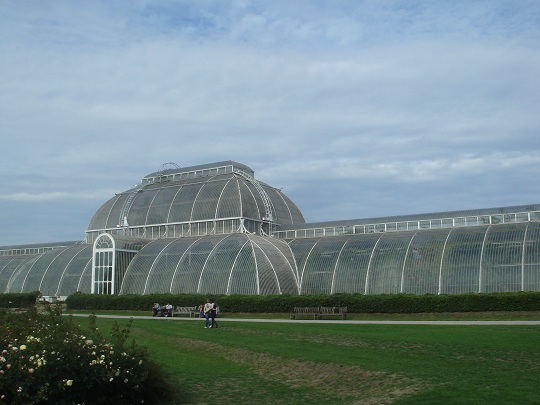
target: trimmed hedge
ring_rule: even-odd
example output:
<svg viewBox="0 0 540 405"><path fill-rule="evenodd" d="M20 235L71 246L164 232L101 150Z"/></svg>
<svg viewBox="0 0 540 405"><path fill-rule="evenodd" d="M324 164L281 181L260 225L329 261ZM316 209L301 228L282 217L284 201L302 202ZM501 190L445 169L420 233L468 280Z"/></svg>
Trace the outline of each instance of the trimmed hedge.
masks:
<svg viewBox="0 0 540 405"><path fill-rule="evenodd" d="M34 306L38 297L41 294L37 291L30 293L10 293L0 294L0 308L28 308Z"/></svg>
<svg viewBox="0 0 540 405"><path fill-rule="evenodd" d="M540 292L518 292L516 293L477 293L446 295L427 294L423 295L401 294L370 295L341 293L330 295L267 295L263 296L243 295L213 295L222 312L233 313L289 313L293 307L346 306L349 313L423 313L456 312L513 311L540 311ZM103 295L77 293L66 298L67 309L82 310L129 310L146 311L150 312L154 302L164 305L169 303L175 306L197 306L206 302L208 296L200 294Z"/></svg>

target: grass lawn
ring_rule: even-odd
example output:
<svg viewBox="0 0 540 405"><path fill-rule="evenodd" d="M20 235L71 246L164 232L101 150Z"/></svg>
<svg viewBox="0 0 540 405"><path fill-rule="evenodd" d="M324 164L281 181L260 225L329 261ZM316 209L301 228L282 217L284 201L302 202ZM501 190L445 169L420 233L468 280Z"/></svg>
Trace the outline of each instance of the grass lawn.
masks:
<svg viewBox="0 0 540 405"><path fill-rule="evenodd" d="M146 346L152 357L165 368L172 383L179 388L177 403L192 404L438 404L540 404L540 326L445 326L423 325L364 325L222 322L219 329L205 329L202 321L139 319L134 317L131 334L139 345ZM100 318L96 321L102 331L107 331L116 320ZM77 323L87 324L87 318L74 318ZM127 320L120 319L119 325L127 324Z"/></svg>

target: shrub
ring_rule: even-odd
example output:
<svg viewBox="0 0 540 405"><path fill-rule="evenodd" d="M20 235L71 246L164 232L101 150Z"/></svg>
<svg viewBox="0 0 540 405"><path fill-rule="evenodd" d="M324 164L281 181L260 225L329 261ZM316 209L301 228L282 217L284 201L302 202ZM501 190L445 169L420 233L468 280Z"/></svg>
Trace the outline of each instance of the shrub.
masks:
<svg viewBox="0 0 540 405"><path fill-rule="evenodd" d="M35 305L37 297L40 295L39 291L28 293L8 293L0 294L0 308L27 308Z"/></svg>
<svg viewBox="0 0 540 405"><path fill-rule="evenodd" d="M63 317L58 309L53 309L44 314L38 314L34 308L20 314L15 314L4 311L0 313L0 404L107 404L112 402L118 404L152 403L170 398L172 391L163 372L149 359L145 349L137 347L133 340L130 344L126 344L132 322L122 329L116 322L109 341L95 328L95 316L91 317L91 326L89 331L85 331L72 322L72 317Z"/></svg>
<svg viewBox="0 0 540 405"><path fill-rule="evenodd" d="M370 295L345 293L310 295L227 295L213 295L223 313L256 313L289 312L294 307L347 306L349 313L405 313L450 312L505 311L540 311L540 292L515 292L513 293L497 293L435 294L416 295L412 294L388 294ZM150 312L153 303L158 302L163 305L168 302L175 306L196 306L207 301L208 296L201 294L160 294L138 295L99 295L76 293L67 298L66 303L69 309L82 310L144 310Z"/></svg>

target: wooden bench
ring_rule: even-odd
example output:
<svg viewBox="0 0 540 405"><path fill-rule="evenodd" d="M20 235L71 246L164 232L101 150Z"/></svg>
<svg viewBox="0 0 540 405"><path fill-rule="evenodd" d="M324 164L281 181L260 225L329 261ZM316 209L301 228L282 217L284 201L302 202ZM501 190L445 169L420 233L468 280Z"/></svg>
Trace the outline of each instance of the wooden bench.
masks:
<svg viewBox="0 0 540 405"><path fill-rule="evenodd" d="M192 317L199 314L199 312L196 307L182 307L176 306L178 307L174 307L172 312L172 316L179 315L188 315Z"/></svg>
<svg viewBox="0 0 540 405"><path fill-rule="evenodd" d="M291 313L291 319L297 319L298 316L312 316L316 320L322 319L325 316L339 316L342 320L346 319L347 315L347 307L324 307L294 307Z"/></svg>
<svg viewBox="0 0 540 405"><path fill-rule="evenodd" d="M312 316L314 320L315 319L318 319L319 313L319 307L294 307L291 313L291 319L296 319L297 316Z"/></svg>
<svg viewBox="0 0 540 405"><path fill-rule="evenodd" d="M336 316L341 317L342 320L346 319L347 315L347 307L322 307L322 305L319 309L319 318L317 319L322 319L323 316Z"/></svg>

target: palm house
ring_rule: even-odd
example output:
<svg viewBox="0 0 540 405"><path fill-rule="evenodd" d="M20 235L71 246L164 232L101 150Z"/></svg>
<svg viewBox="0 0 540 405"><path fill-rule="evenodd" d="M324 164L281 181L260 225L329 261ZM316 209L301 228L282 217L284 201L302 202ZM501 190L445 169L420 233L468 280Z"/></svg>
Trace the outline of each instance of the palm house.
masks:
<svg viewBox="0 0 540 405"><path fill-rule="evenodd" d="M48 297L65 297L78 291L96 294L122 294L183 293L268 295L273 294L323 294L346 293L377 294L447 294L494 292L540 291L540 204L486 209L316 223L306 223L300 210L282 191L256 179L252 168L232 160L184 168L171 163L144 177L136 187L114 195L99 208L92 218L83 241L0 247L0 292L39 292Z"/></svg>

